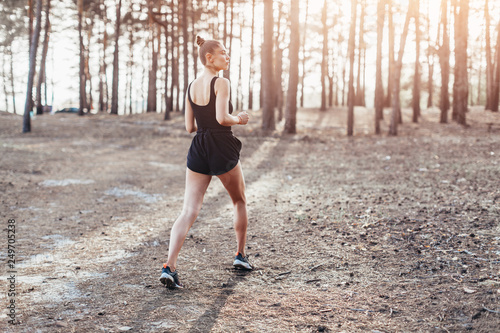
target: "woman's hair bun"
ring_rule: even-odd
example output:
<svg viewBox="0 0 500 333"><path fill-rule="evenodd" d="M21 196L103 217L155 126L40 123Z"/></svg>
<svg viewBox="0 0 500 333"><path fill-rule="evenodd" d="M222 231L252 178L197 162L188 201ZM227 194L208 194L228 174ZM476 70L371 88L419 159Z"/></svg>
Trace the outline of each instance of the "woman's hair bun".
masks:
<svg viewBox="0 0 500 333"><path fill-rule="evenodd" d="M201 47L205 42L205 39L201 38L203 37L198 36L197 37L196 41L197 45Z"/></svg>

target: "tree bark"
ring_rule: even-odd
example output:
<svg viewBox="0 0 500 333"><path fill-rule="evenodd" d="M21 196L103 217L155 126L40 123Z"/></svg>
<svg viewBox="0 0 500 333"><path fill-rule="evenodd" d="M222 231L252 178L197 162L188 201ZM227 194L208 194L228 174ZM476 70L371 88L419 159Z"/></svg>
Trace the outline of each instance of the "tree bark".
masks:
<svg viewBox="0 0 500 333"><path fill-rule="evenodd" d="M393 136L397 135L397 126L401 121L400 92L400 83L402 67L402 60L404 53L407 36L408 32L409 24L412 14L413 0L409 0L408 10L406 16L405 22L403 30L401 37L400 44L397 61L394 66L393 79L393 91L392 95L393 99L392 104L393 110L392 110L389 134Z"/></svg>
<svg viewBox="0 0 500 333"><path fill-rule="evenodd" d="M327 15L328 9L327 4L327 0L324 0L324 3L322 13L322 19L321 17L323 32L323 47L322 51L321 74L321 102L320 111L326 111L326 78L328 70L328 64L327 60L328 56L328 36Z"/></svg>
<svg viewBox="0 0 500 333"><path fill-rule="evenodd" d="M361 0L360 4L361 6L360 15L358 43L359 43L358 50L358 60L356 89L355 100L355 105L361 106L365 106L364 100L364 96L363 89L361 85L361 78L363 74L362 65L363 56L364 40L364 26L365 12L366 0Z"/></svg>
<svg viewBox="0 0 500 333"><path fill-rule="evenodd" d="M299 4L299 0L291 0L290 7L290 17L291 25L289 53L290 66L290 70L288 86L287 97L285 112L285 125L284 129L285 133L292 134L296 134L296 123L297 101L297 94L299 78L299 53L300 49Z"/></svg>
<svg viewBox="0 0 500 333"><path fill-rule="evenodd" d="M382 55L383 33L384 24L385 16L385 4L386 0L379 0L377 8L377 44L376 67L376 76L375 99L374 103L375 105L375 133L380 135L381 131L380 126L381 114L383 113L384 101L384 91L382 75Z"/></svg>
<svg viewBox="0 0 500 333"><path fill-rule="evenodd" d="M156 34L157 28L153 21L153 5L157 8L156 1L149 1L148 4L149 18L148 22L149 34L149 41L151 56L151 64L148 75L148 86L147 107L146 112L157 112L157 83L158 63L158 59L159 45L156 45Z"/></svg>
<svg viewBox="0 0 500 333"><path fill-rule="evenodd" d="M485 110L491 110L492 106L492 94L494 74L494 69L491 52L490 27L489 2L489 0L485 0L485 6L484 10L485 20L485 42L486 64L486 101Z"/></svg>
<svg viewBox="0 0 500 333"><path fill-rule="evenodd" d="M36 24L35 28L31 37L30 50L29 66L30 66L29 70L27 88L27 94L23 119L23 133L31 132L31 117L30 113L32 110L32 93L34 81L34 77L36 68L36 54L38 46L40 34L41 24L42 0L37 0L36 15Z"/></svg>
<svg viewBox="0 0 500 333"><path fill-rule="evenodd" d="M280 122L283 118L283 87L282 83L283 65L283 59L282 61L283 54L283 50L280 46L280 39L282 38L281 27L281 19L283 12L282 8L284 4L280 2L278 5L279 8L278 13L276 34L275 41L275 72L274 76L275 90L275 106L278 112L277 121Z"/></svg>
<svg viewBox="0 0 500 333"><path fill-rule="evenodd" d="M275 130L275 121L273 83L273 36L274 23L273 10L273 0L264 0L264 38L262 52L262 79L263 101L263 107L262 130Z"/></svg>
<svg viewBox="0 0 500 333"><path fill-rule="evenodd" d="M118 43L120 34L121 14L121 10L122 0L119 0L116 10L115 38L114 42L115 50L114 48L113 65L113 72L112 93L112 97L111 114L118 115L118 99L119 77L119 47Z"/></svg>
<svg viewBox="0 0 500 333"><path fill-rule="evenodd" d="M387 96L386 94L385 106L389 108L392 104L393 79L395 47L395 35L393 17L393 11L392 0L387 1L388 8L387 11L388 15L389 43L388 42L389 50L388 52L389 56L388 60L389 62L388 67Z"/></svg>
<svg viewBox="0 0 500 333"><path fill-rule="evenodd" d="M50 0L46 0L45 15L44 39L43 43L42 56L40 64L40 73L38 77L37 90L36 100L37 104L37 114L43 114L42 98L42 94L41 89L42 83L45 83L46 88L46 61L48 50L50 31L50 22L49 18L50 8Z"/></svg>
<svg viewBox="0 0 500 333"><path fill-rule="evenodd" d="M248 108L249 110L253 110L253 94L254 84L253 80L254 74L254 58L255 54L254 45L254 41L255 19L255 8L256 0L252 0L252 12L251 31L251 35L250 58L250 62L249 67L250 65L249 76L249 83L248 104Z"/></svg>
<svg viewBox="0 0 500 333"><path fill-rule="evenodd" d="M78 23L79 45L79 110L78 115L80 116L84 115L84 110L86 106L86 90L85 61L85 50L83 40L83 30L84 0L78 0Z"/></svg>
<svg viewBox="0 0 500 333"><path fill-rule="evenodd" d="M180 1L183 3L182 8L182 24L183 46L183 81L184 87L183 87L182 110L184 113L185 109L185 103L186 99L184 97L188 87L189 81L189 51L188 47L190 40L188 33L189 18L187 10L189 0Z"/></svg>
<svg viewBox="0 0 500 333"><path fill-rule="evenodd" d="M300 107L304 107L304 82L306 74L305 64L306 60L305 45L307 33L308 20L309 12L309 0L306 0L306 9L304 25L303 31L302 42L302 75L300 79L301 81L301 88L300 103Z"/></svg>
<svg viewBox="0 0 500 333"><path fill-rule="evenodd" d="M355 92L354 87L354 69L355 47L356 22L357 18L357 0L351 0L351 17L349 39L348 45L349 53L350 71L349 69L348 108L347 131L347 136L353 136L354 118Z"/></svg>
<svg viewBox="0 0 500 333"><path fill-rule="evenodd" d="M466 115L468 104L468 95L469 89L468 76L467 72L468 68L467 64L468 30L469 0L460 0L458 10L458 22L457 29L455 32L455 70L454 93L454 107L453 114L455 114L456 120L460 125L466 125Z"/></svg>
<svg viewBox="0 0 500 333"><path fill-rule="evenodd" d="M440 102L440 123L448 123L448 111L450 106L449 93L449 77L450 67L449 63L450 57L450 50L448 28L448 21L447 17L448 11L448 0L441 0L441 15L440 30L442 34L442 43L440 47L438 52L440 65L441 69L441 79Z"/></svg>
<svg viewBox="0 0 500 333"><path fill-rule="evenodd" d="M420 14L420 0L414 0L414 16L416 39L416 52L414 76L413 85L413 102L412 100L413 108L413 115L412 119L414 123L417 123L421 112L420 105L420 88L421 84L420 73L420 43L421 35L419 22Z"/></svg>
<svg viewBox="0 0 500 333"><path fill-rule="evenodd" d="M500 21L499 21L497 30L498 32L497 36L496 55L497 56L496 63L496 72L495 79L493 83L492 92L492 96L491 111L496 112L498 112L499 108L500 92Z"/></svg>

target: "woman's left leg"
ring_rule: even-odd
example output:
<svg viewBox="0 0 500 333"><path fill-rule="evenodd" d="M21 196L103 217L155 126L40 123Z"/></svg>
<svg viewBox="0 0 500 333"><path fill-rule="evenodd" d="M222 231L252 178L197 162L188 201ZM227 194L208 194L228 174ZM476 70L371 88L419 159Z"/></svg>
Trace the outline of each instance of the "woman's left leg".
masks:
<svg viewBox="0 0 500 333"><path fill-rule="evenodd" d="M232 200L234 207L234 225L237 241L237 251L243 256L245 256L245 249L247 229L248 222L246 201L245 192L245 182L240 162L238 162L237 166L230 171L218 177L228 192Z"/></svg>

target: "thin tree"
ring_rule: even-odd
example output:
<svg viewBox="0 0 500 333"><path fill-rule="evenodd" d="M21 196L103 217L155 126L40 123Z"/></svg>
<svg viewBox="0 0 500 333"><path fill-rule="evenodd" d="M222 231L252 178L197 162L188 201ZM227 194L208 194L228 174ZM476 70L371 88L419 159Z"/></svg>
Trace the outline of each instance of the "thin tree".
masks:
<svg viewBox="0 0 500 333"><path fill-rule="evenodd" d="M454 92L454 107L452 115L455 115L455 120L462 125L466 125L466 115L468 103L468 96L469 88L467 68L468 26L469 4L469 0L459 0L459 3L456 9L458 12L455 17L456 22L455 39L455 69Z"/></svg>
<svg viewBox="0 0 500 333"><path fill-rule="evenodd" d="M364 96L364 90L361 84L361 78L364 72L364 68L362 71L363 53L364 48L365 50L364 33L364 26L365 14L366 0L361 0L360 4L361 6L360 15L358 43L359 43L358 50L358 64L357 71L356 88L355 105L363 106L365 105Z"/></svg>
<svg viewBox="0 0 500 333"><path fill-rule="evenodd" d="M430 26L430 21L429 16L430 6L427 2L427 14L425 19L426 21L426 25L427 47L427 53L428 75L428 80L427 84L428 94L427 108L431 108L433 106L434 86L433 82L434 68L434 59L435 49L431 47Z"/></svg>
<svg viewBox="0 0 500 333"><path fill-rule="evenodd" d="M305 65L307 57L306 58L305 44L306 40L308 23L309 11L309 0L306 0L306 5L305 19L304 23L302 41L301 45L302 49L302 74L300 79L301 81L301 90L300 103L300 107L304 107L304 86L305 88L304 82L306 74L306 70Z"/></svg>
<svg viewBox="0 0 500 333"><path fill-rule="evenodd" d="M118 42L119 40L120 32L121 16L121 12L122 0L119 0L116 9L115 37L114 44L113 67L112 95L111 114L118 115L118 95L119 63L119 51L118 53L119 46Z"/></svg>
<svg viewBox="0 0 500 333"><path fill-rule="evenodd" d="M99 73L99 112L107 111L108 107L108 87L106 71L107 67L106 54L108 44L107 25L108 20L106 15L107 11L107 7L104 1L101 0L99 7L104 7L101 13L102 17L102 52L100 60Z"/></svg>
<svg viewBox="0 0 500 333"><path fill-rule="evenodd" d="M485 18L485 41L486 63L486 102L485 109L489 111L492 107L492 96L494 73L494 68L492 58L490 34L490 24L489 4L489 0L485 0L484 14Z"/></svg>
<svg viewBox="0 0 500 333"><path fill-rule="evenodd" d="M254 74L254 58L255 54L254 45L254 41L255 19L255 8L256 0L252 0L252 10L251 29L250 62L249 67L250 65L249 76L249 83L248 104L248 108L249 110L253 110L253 92L254 84L253 80Z"/></svg>
<svg viewBox="0 0 500 333"><path fill-rule="evenodd" d="M386 107L390 107L392 104L393 79L393 74L394 68L393 68L395 61L394 62L395 50L395 31L393 19L393 9L392 0L389 0L387 3L388 9L387 7L388 21L388 29L389 31L388 36L389 40L388 47L389 45L388 56L389 54L388 60L389 64L388 65L388 69L387 76L388 74L387 85L387 93L385 103L384 103ZM383 112L382 115L383 118Z"/></svg>
<svg viewBox="0 0 500 333"><path fill-rule="evenodd" d="M157 26L154 22L154 18L153 11L158 10L158 4L157 0L148 0L148 23L149 39L148 44L150 45L151 59L151 63L149 67L148 78L148 86L147 105L146 112L157 112L157 84L158 62L159 45L156 38L157 32Z"/></svg>
<svg viewBox="0 0 500 333"><path fill-rule="evenodd" d="M78 115L80 116L84 115L84 110L86 106L86 87L85 64L85 49L83 39L84 1L82 0L78 0L78 24L79 46L79 108Z"/></svg>
<svg viewBox="0 0 500 333"><path fill-rule="evenodd" d="M327 17L328 9L327 4L327 0L324 1L321 20L322 24L323 40L322 56L321 69L321 102L320 111L326 111L326 78L328 71L328 32Z"/></svg>
<svg viewBox="0 0 500 333"><path fill-rule="evenodd" d="M420 46L421 34L419 21L420 17L420 0L414 0L414 15L416 44L415 53L415 65L413 85L413 98L412 102L413 106L413 113L412 122L417 123L421 112L420 105L420 87L421 83L420 74Z"/></svg>
<svg viewBox="0 0 500 333"><path fill-rule="evenodd" d="M382 55L383 33L384 24L385 16L385 4L386 0L379 0L377 8L377 45L376 68L376 76L375 99L375 134L381 134L380 126L381 114L383 113L384 101L384 90L382 76Z"/></svg>
<svg viewBox="0 0 500 333"><path fill-rule="evenodd" d="M389 135L397 136L397 127L401 120L400 93L400 86L402 66L402 61L404 53L407 36L408 32L409 24L412 14L413 0L409 0L408 10L407 12L403 30L401 37L399 49L398 53L398 57L395 63L392 81L393 81L392 105L393 109L392 111L390 124Z"/></svg>
<svg viewBox="0 0 500 333"><path fill-rule="evenodd" d="M188 46L190 41L188 33L189 18L187 8L189 0L181 1L182 5L182 27L183 49L183 85L184 83L183 93L187 92L189 81L189 51ZM182 109L184 113L185 107L185 98L182 98L182 102L183 104Z"/></svg>
<svg viewBox="0 0 500 333"><path fill-rule="evenodd" d="M292 134L296 134L297 95L299 76L299 62L300 40L299 5L299 0L290 0L290 19L291 23L290 28L290 39L289 54L290 66L287 97L285 112L285 125L284 129L285 133Z"/></svg>
<svg viewBox="0 0 500 333"><path fill-rule="evenodd" d="M37 105L36 110L37 108L37 114L43 114L41 86L42 86L42 83L45 83L45 89L46 87L46 61L48 50L50 31L50 22L49 18L50 8L50 0L46 0L45 15L44 38L42 52L42 56L40 64L40 74L38 75L37 92L36 99ZM46 95L45 98L46 101Z"/></svg>
<svg viewBox="0 0 500 333"><path fill-rule="evenodd" d="M282 59L283 55L283 50L280 46L282 40L284 35L281 31L281 20L283 13L283 3L279 1L278 6L278 12L277 25L275 37L275 72L274 76L275 90L275 106L278 112L277 119L278 122L281 122L283 115L283 86L282 82L283 68L283 63Z"/></svg>
<svg viewBox="0 0 500 333"><path fill-rule="evenodd" d="M497 56L496 63L496 72L494 82L493 81L491 104L491 111L496 112L498 112L499 108L500 94L500 20L497 27L498 32L497 36L496 55Z"/></svg>
<svg viewBox="0 0 500 333"><path fill-rule="evenodd" d="M275 130L275 121L273 83L273 37L274 31L273 0L264 0L264 38L262 50L262 82L263 102L262 130Z"/></svg>
<svg viewBox="0 0 500 333"><path fill-rule="evenodd" d="M348 45L349 53L349 66L350 64L349 72L348 105L347 134L349 136L353 136L354 118L355 90L354 89L354 70L355 42L356 27L357 11L357 0L351 0L351 17L349 39Z"/></svg>
<svg viewBox="0 0 500 333"><path fill-rule="evenodd" d="M34 82L34 78L36 66L36 54L38 46L40 34L41 26L42 0L37 0L36 15L36 25L32 35L31 36L29 64L29 70L27 88L27 94L26 98L24 114L23 119L23 133L31 132L31 122L30 113L32 110L32 91Z"/></svg>
<svg viewBox="0 0 500 333"><path fill-rule="evenodd" d="M438 51L439 61L441 69L441 78L440 101L440 123L448 123L448 112L450 107L449 94L449 80L450 66L449 62L450 58L450 49L448 27L448 0L441 0L441 18L438 31L438 35L442 34L442 41ZM440 40L440 36L438 36L438 41Z"/></svg>

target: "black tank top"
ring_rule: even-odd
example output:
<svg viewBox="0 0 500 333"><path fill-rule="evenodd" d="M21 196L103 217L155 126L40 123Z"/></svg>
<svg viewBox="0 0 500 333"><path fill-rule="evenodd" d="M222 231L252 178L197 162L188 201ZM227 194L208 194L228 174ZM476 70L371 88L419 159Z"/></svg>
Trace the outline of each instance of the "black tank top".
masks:
<svg viewBox="0 0 500 333"><path fill-rule="evenodd" d="M210 99L208 104L204 106L196 105L192 100L190 94L190 89L192 82L190 84L188 88L188 98L193 111L193 113L197 123L198 130L209 129L219 129L229 131L231 131L231 126L224 126L219 124L216 118L216 96L214 87L216 81L218 77L214 77L211 82L210 87ZM234 108L229 100L229 114L232 114Z"/></svg>

